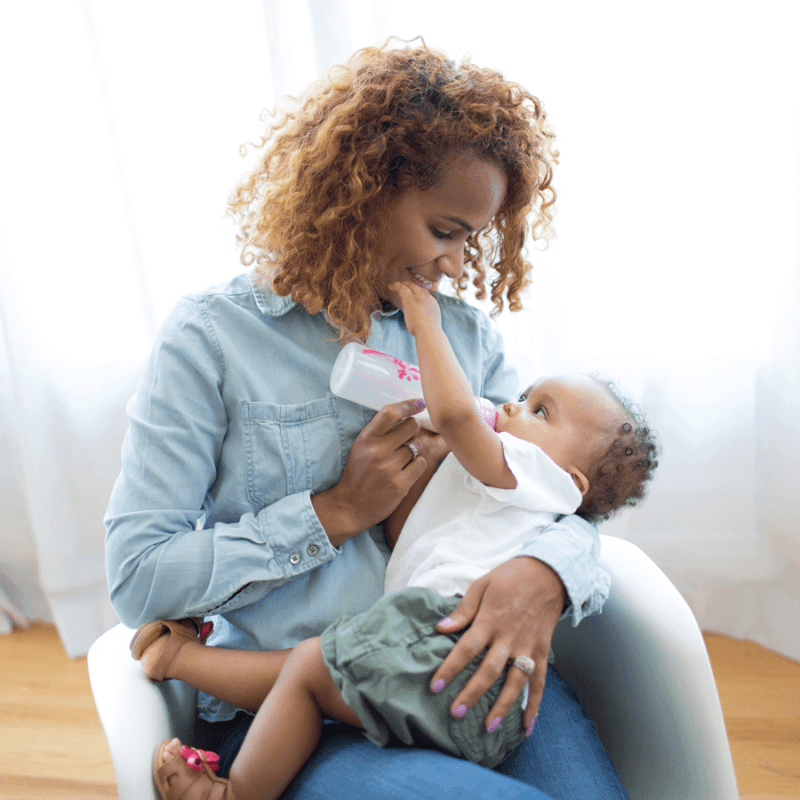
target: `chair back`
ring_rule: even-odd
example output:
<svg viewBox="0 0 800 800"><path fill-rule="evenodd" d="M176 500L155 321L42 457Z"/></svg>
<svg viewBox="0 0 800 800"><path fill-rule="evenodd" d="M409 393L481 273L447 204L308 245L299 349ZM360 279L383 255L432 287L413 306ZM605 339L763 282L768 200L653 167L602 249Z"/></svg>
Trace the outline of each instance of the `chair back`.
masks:
<svg viewBox="0 0 800 800"><path fill-rule="evenodd" d="M599 564L611 574L611 592L601 614L584 619L575 629L567 618L558 624L553 641L556 669L576 691L587 714L595 721L602 741L632 800L738 800L735 774L716 685L700 629L687 603L663 572L641 549L627 540L601 535L602 550Z"/></svg>

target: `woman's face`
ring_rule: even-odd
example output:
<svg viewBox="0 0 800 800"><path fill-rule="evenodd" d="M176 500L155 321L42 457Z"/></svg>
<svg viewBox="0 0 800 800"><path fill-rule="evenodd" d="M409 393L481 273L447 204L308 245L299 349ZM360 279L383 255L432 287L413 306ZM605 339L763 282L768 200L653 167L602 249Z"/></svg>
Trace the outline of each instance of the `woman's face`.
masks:
<svg viewBox="0 0 800 800"><path fill-rule="evenodd" d="M385 256L376 278L376 288L381 299L398 304L388 285L396 281L413 281L427 289L434 288L442 276L457 278L463 273L464 249L468 235L487 226L499 210L504 200L507 186L506 175L498 165L468 153L460 153L447 167L440 181L427 190L409 189L399 196L389 208Z"/></svg>

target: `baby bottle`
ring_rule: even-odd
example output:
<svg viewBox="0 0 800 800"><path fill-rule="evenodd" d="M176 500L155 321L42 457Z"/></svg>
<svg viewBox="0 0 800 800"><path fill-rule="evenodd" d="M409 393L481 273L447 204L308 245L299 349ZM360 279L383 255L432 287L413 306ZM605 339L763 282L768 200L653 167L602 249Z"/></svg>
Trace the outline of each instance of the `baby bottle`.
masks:
<svg viewBox="0 0 800 800"><path fill-rule="evenodd" d="M337 396L368 407L376 411L388 404L408 399L423 397L419 367L358 343L349 343L342 349L334 365L330 382L331 391ZM488 399L475 397L483 419L494 429L498 414L493 404ZM436 431L425 408L414 416L423 427Z"/></svg>

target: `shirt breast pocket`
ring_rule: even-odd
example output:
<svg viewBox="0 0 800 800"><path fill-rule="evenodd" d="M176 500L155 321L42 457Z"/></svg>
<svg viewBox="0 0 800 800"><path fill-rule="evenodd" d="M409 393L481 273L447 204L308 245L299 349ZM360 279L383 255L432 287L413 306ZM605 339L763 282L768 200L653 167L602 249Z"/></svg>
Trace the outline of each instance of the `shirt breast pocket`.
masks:
<svg viewBox="0 0 800 800"><path fill-rule="evenodd" d="M244 429L247 493L250 500L258 506L264 507L286 496L306 491L319 492L335 484L341 476L348 450L338 412L338 405L335 398L323 398L302 404L280 405L261 402L245 402L241 404Z"/></svg>

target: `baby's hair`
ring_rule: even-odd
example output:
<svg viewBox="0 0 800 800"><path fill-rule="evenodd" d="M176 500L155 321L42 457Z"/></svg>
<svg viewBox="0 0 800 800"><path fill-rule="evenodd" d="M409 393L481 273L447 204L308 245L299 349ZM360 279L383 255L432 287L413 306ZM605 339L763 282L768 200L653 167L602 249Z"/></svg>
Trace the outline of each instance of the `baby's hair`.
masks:
<svg viewBox="0 0 800 800"><path fill-rule="evenodd" d="M615 423L615 428L600 455L589 470L590 487L576 513L583 518L593 523L607 520L622 508L636 506L645 498L648 482L652 479L658 464L657 458L659 449L656 434L649 426L642 411L620 392L615 383L593 376L601 384L606 387L621 407L623 421Z"/></svg>
<svg viewBox="0 0 800 800"><path fill-rule="evenodd" d="M241 259L281 296L289 296L313 315L324 310L340 337L368 338L372 314L379 306L374 273L384 254L386 216L393 201L407 189L427 190L438 181L458 153L470 153L500 165L508 180L503 204L486 230L469 235L465 249L465 274L452 282L459 296L472 282L479 300L489 295L497 314L504 306L504 298L512 311L519 310L531 267L523 252L527 233L544 244L549 237L556 194L552 182L557 153L543 106L537 98L495 70L477 67L466 60L457 63L422 43L415 47L370 47L356 52L344 66L335 67L301 97L287 99L258 145L261 159L229 198L229 213L240 226Z"/></svg>

